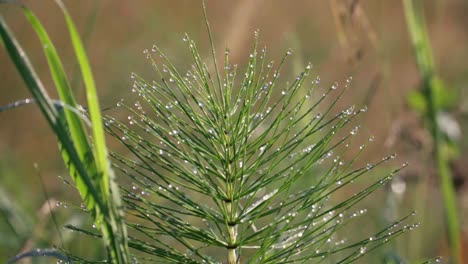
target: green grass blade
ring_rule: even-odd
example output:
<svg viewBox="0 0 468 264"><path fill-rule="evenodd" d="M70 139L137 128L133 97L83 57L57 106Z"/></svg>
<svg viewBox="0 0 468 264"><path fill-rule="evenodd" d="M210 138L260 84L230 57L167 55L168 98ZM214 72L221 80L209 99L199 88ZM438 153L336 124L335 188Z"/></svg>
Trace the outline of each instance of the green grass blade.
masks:
<svg viewBox="0 0 468 264"><path fill-rule="evenodd" d="M106 205L108 206L104 212L105 218L105 222L102 230L108 243L110 244L109 250L113 262L118 263L127 263L129 260L128 246L126 228L123 218L123 214L118 186L115 182L113 172L109 166L108 153L105 140L101 113L94 80L89 62L81 39L68 12L63 4L60 0L56 0L64 15L70 35L71 39L84 81L86 89L86 94L90 117L93 125L92 131L94 142L94 152L96 160L96 166L101 178L99 186L100 190L104 197Z"/></svg>
<svg viewBox="0 0 468 264"><path fill-rule="evenodd" d="M81 161L73 143L62 120L60 119L60 115L48 95L43 85L30 62L25 53L12 34L2 17L0 17L0 34L4 45L8 53L26 84L27 87L35 99L41 111L56 135L61 146L62 155L71 172L78 173L83 183L88 188L88 192L84 194L84 199L89 201L89 203L97 203L103 205L99 200L98 193L91 181L88 173L84 165Z"/></svg>
<svg viewBox="0 0 468 264"><path fill-rule="evenodd" d="M111 172L106 157L104 160L106 165L98 167L86 135L85 128L79 116L72 112L67 110L64 117L55 107L53 102L49 97L28 59L23 51L7 28L6 23L2 20L1 34L4 43L12 59L37 102L41 110L57 136L61 147L63 157L88 209L92 212L96 220L100 224L114 263L126 263L128 258L128 250L126 244L126 230L123 224L122 215L117 208L120 208L119 194L116 184L112 182L114 191L109 191L109 176ZM72 94L60 60L53 45L39 21L28 9L24 9L26 16L36 31L43 45L52 75L63 103L72 108L76 107L76 103ZM91 115L92 119L103 131L99 112L96 120L96 115ZM100 147L106 151L103 132L100 141L95 138L95 142L101 142ZM97 175L106 175L97 182L90 177ZM117 204L108 204L118 200ZM94 88L94 99L97 100ZM113 197L108 196L112 193ZM94 153L103 153L97 151Z"/></svg>
<svg viewBox="0 0 468 264"><path fill-rule="evenodd" d="M448 143L445 141L437 124L437 113L439 110L436 104L437 98L437 90L442 89L437 85L441 85L437 80L432 54L431 48L425 24L422 2L419 0L403 0L404 8L409 34L411 39L416 61L418 67L422 78L423 90L428 107L427 118L429 120L431 133L434 140L434 150L437 167L445 209L449 241L453 263L458 264L462 264L460 240L460 230L458 216L456 197L449 165L449 157L443 153L442 149Z"/></svg>
<svg viewBox="0 0 468 264"><path fill-rule="evenodd" d="M24 13L37 34L44 48L44 50L49 66L50 71L60 98L62 102L71 107L77 108L77 104L71 91L67 77L61 61L53 44L44 28L36 16L28 8L24 7ZM81 119L77 114L64 107L66 119L70 134L75 146L81 161L85 163L90 176L95 176L97 172L95 167L93 155L91 147L87 139L85 128ZM88 191L88 186L86 186L80 176L76 175L72 175L75 184L86 205L87 209L94 213L95 209L95 205L93 201L85 198ZM95 181L90 178L91 183Z"/></svg>
<svg viewBox="0 0 468 264"><path fill-rule="evenodd" d="M87 58L85 50L75 26L65 7L61 1L57 1L57 2L64 14L72 42L78 61L82 75L86 88L86 93L89 110L90 118L94 128L92 130L95 148L94 148L97 164L96 163L98 169L102 174L101 182L102 186L101 188L103 193L108 197L109 195L109 164L107 158L107 150L105 140L101 114L94 80L89 62Z"/></svg>

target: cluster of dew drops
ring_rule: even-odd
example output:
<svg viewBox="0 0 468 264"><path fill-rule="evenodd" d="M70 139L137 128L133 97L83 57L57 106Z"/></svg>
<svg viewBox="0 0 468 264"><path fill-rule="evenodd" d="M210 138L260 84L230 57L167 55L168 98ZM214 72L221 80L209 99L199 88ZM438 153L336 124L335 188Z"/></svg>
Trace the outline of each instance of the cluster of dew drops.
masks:
<svg viewBox="0 0 468 264"><path fill-rule="evenodd" d="M357 111L355 110L355 106L353 105L346 109L341 112L342 118L356 114L359 112L367 112L367 105ZM360 128L359 124L353 128L349 133L353 136L357 135ZM344 161L338 156L333 160L340 165L345 165ZM385 161L396 158L396 153L389 156L382 158L382 161ZM332 157L332 150L329 154L328 152L323 159L319 160L319 163L323 162L326 158ZM349 77L346 81L345 89L349 87L353 77ZM366 169L369 170L373 169L376 165L369 163L366 165ZM334 83L331 87L331 90L338 90L338 83ZM143 52L148 59L151 56L147 48ZM185 42L189 42L188 34L187 34L181 39ZM139 102L136 102L135 105L140 111L142 108ZM304 153L306 153L314 146L310 146L303 150ZM320 83L320 79L318 76L313 82L316 84ZM294 52L290 48L286 53L286 55L290 55ZM151 50L153 53L157 51L157 47L154 45ZM130 125L132 125L134 121L133 121L131 116L128 117ZM368 140L369 142L373 142L375 138L372 135ZM366 143L362 145L360 145L359 149L362 150L366 147ZM322 114L318 113L315 118L320 119L322 118ZM401 168L407 167L408 163L406 162L402 164ZM263 153L265 146L260 147L260 153ZM288 94L285 90L280 93L284 96ZM274 78L278 77L279 73L275 72L273 76ZM268 63L266 67L270 68L272 67L272 63ZM308 70L312 67L310 63L306 67ZM338 180L336 184L342 184L342 180ZM190 41L190 47L194 47L192 41ZM257 54L252 54L248 55L252 58ZM133 80L136 76L132 73L131 77ZM171 77L168 82L174 82ZM163 72L167 72L167 69L163 68ZM311 96L307 93L306 98L308 98ZM174 136L178 131L173 131ZM325 93L321 96L325 97L327 94ZM349 147L349 144L345 144L345 147ZM296 154L294 152L290 157L290 158ZM257 30L254 35L258 35ZM225 51L229 54L229 49ZM264 48L261 52L265 52ZM230 68L230 65L226 66L226 67Z"/></svg>
<svg viewBox="0 0 468 264"><path fill-rule="evenodd" d="M354 105L353 105L346 109L341 112L342 118L353 115L359 112L367 112L367 105L357 111L356 110ZM332 160L341 166L345 164L342 158L337 156ZM360 128L357 124L349 133L353 136L357 135ZM324 160L333 156L333 152L331 151L326 154L324 158L319 161L320 164ZM392 154L392 155L382 158L382 161L387 161L396 157L396 154ZM368 163L366 166L367 171L375 168L375 164ZM349 86L352 80L352 77L349 77L346 81L345 89ZM152 56L146 48L143 52L148 59ZM308 146L302 151L307 154L314 146ZM135 104L135 106L138 110L143 111L141 106L138 100ZM331 90L338 90L338 83L334 83L331 87ZM313 81L316 85L320 83L320 77L318 77ZM131 126L134 122L132 117L128 116L129 123ZM185 42L189 41L188 35L185 35L182 40ZM151 50L153 53L157 52L157 47L154 45ZM261 154L264 152L266 145L259 148ZM290 48L286 53L286 55L290 55L294 52ZM360 151L366 147L366 143L359 146ZM369 142L373 142L375 138L372 135L368 140ZM322 118L322 114L318 113L315 118L320 119ZM312 68L311 63L306 66L307 71ZM406 162L402 164L401 168L405 167L409 164ZM280 93L284 96L288 94L285 90ZM335 182L339 185L343 183L340 179ZM274 78L278 77L279 73L275 72L273 76ZM272 63L268 63L266 67L270 68L272 67ZM135 74L131 74L131 79L136 79ZM173 78L169 78L169 82L174 82ZM194 43L190 42L190 47L193 48L193 44ZM249 54L251 58L257 54ZM163 72L167 72L167 68L163 68ZM306 94L306 98L310 98L310 94ZM172 131L173 135L177 134L177 131ZM345 147L349 147L349 143L345 143ZM290 158L296 154L294 153L290 155ZM325 93L321 96L325 97L327 94ZM132 91L136 92L135 87ZM226 50L227 54L230 50ZM393 173L392 175L388 177L393 177ZM230 68L230 65L226 66ZM121 139L125 139L125 135L124 137ZM169 105L166 107L170 107Z"/></svg>

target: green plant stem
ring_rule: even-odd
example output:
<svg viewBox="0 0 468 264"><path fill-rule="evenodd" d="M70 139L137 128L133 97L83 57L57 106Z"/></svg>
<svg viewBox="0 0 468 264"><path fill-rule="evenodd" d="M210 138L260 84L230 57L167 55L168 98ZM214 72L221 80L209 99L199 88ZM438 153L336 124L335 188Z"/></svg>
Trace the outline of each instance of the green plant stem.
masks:
<svg viewBox="0 0 468 264"><path fill-rule="evenodd" d="M225 169L226 173L226 192L229 200L224 202L228 223L227 227L229 236L229 243L227 248L228 252L228 264L234 264L238 263L237 254L237 250L236 246L237 242L237 234L236 213L233 209L234 189L233 183L234 177L234 163L230 161L234 159L233 155L234 151L230 146L231 139L229 135L225 133L225 139L228 144L225 147L226 162L227 166Z"/></svg>
<svg viewBox="0 0 468 264"><path fill-rule="evenodd" d="M435 103L435 92L438 84L433 61L432 54L424 19L422 4L420 0L403 0L404 7L407 24L415 55L417 64L422 77L423 89L428 105L427 117L429 121L429 126L434 142L434 153L442 192L446 215L448 234L451 253L453 263L462 264L460 245L460 238L458 218L457 205L454 187L452 183L452 177L449 165L449 158L443 153L443 149L446 143L442 136L437 124L437 114L438 110Z"/></svg>
<svg viewBox="0 0 468 264"><path fill-rule="evenodd" d="M226 144L224 146L226 159L225 160L227 167L225 168L226 176L226 192L228 199L224 203L226 210L227 222L227 226L229 238L227 249L228 253L227 254L228 264L234 264L238 263L237 232L238 227L236 223L237 219L237 214L233 205L234 195L236 191L233 183L235 179L235 163L233 162L235 153L235 149L233 147L232 138L229 132L224 132L224 137ZM207 16L206 7L206 2L202 0L202 8L205 19L205 22L210 42L212 59L213 59L214 66L217 83L221 95L222 84L217 62L215 48L210 26ZM232 131L230 128L230 119L224 117L224 124L225 128L224 131ZM228 109L224 108L225 112L222 116L228 117Z"/></svg>
<svg viewBox="0 0 468 264"><path fill-rule="evenodd" d="M237 256L237 249L233 247L231 248L232 247L228 248L228 263L230 264L234 264L238 263ZM233 225L229 224L228 229L230 240L233 244L234 246L237 239L237 225ZM232 203L226 203L228 215L232 213Z"/></svg>

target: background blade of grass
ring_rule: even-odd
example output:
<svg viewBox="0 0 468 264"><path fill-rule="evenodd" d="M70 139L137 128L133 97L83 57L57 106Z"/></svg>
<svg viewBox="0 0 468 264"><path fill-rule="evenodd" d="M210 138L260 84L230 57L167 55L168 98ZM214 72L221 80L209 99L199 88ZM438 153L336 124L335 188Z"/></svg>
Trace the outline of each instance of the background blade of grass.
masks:
<svg viewBox="0 0 468 264"><path fill-rule="evenodd" d="M421 74L423 90L427 104L427 109L426 116L429 121L429 126L434 142L434 148L438 174L441 186L446 215L448 234L451 253L453 263L462 263L461 255L460 236L460 230L458 217L457 204L454 187L452 183L452 177L449 165L449 157L443 153L443 148L447 143L442 136L439 128L437 124L437 114L439 110L436 104L437 91L441 89L440 82L438 82L433 60L431 48L425 24L422 2L418 0L403 0L406 19L408 29L412 43L417 65Z"/></svg>

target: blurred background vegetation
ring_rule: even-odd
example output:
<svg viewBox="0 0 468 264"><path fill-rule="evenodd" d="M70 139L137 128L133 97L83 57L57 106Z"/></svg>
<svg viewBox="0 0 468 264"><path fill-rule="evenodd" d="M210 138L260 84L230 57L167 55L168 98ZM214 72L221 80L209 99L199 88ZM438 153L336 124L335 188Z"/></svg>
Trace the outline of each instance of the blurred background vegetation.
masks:
<svg viewBox="0 0 468 264"><path fill-rule="evenodd" d="M299 0L289 1L244 0L234 1L221 0L207 2L208 13L219 52L227 46L231 51L231 62L241 65L247 61L255 29L260 29L260 46L267 46L270 58L278 60L289 47L295 50L283 78L290 79L310 61L325 86L344 82L349 76L353 76L353 84L340 104L347 105L367 106L368 112L360 120L362 141L372 135L376 138L361 158L361 162L374 161L393 152L399 153L395 165L408 161L410 166L394 180L391 186L376 195L364 205L370 211L365 221L368 225L360 223L358 227L382 225L415 209L422 227L387 246L385 254L399 256L413 261L448 254L444 225L443 209L433 157L431 135L425 128L420 114L408 105L408 95L420 87L420 77L413 54L401 1L344 0L314 1ZM82 240L81 236L68 233L61 228L66 224L87 221L74 211L66 208L62 202L79 204L77 193L58 176L66 176L66 170L57 150L55 137L34 104L14 109L0 114L0 263L23 250L60 244L60 234L73 245L75 251L91 257L102 255L99 248L78 242ZM152 70L142 51L157 43L178 67L187 68L190 61L183 38L185 31L201 46L202 55L209 56L208 40L201 11L201 1L186 0L168 1L156 0L122 1L99 0L95 1L65 1L85 42L94 72L102 107L113 107L119 99L132 100L130 73L135 72L151 78ZM456 140L458 154L451 167L458 198L462 228L462 248L468 250L468 225L464 219L468 219L468 141L463 135L468 128L468 16L468 2L461 0L427 0L424 4L428 32L432 47L436 69L450 97L444 110L449 118L460 128L460 138ZM38 15L54 42L71 76L75 76L75 86L80 102L84 103L84 90L79 82L78 70L62 14L52 1L29 1L24 2ZM37 37L19 9L13 5L0 5L0 11L29 55L50 93L54 94L51 77ZM29 97L28 91L3 47L0 51L0 106ZM50 210L55 211L56 223L51 217ZM357 233L366 231L355 228ZM118 147L110 141L111 146Z"/></svg>

